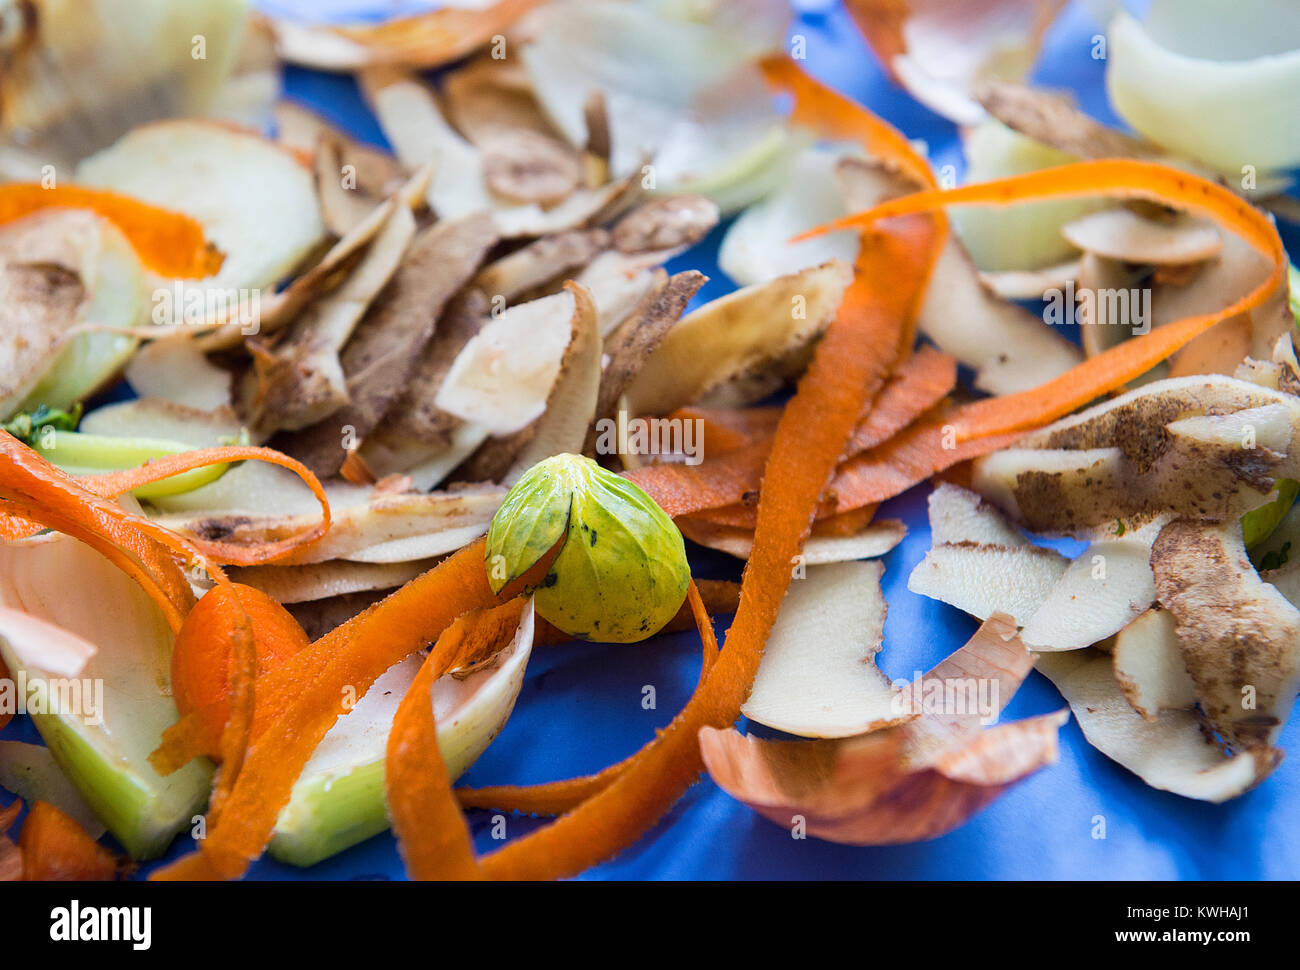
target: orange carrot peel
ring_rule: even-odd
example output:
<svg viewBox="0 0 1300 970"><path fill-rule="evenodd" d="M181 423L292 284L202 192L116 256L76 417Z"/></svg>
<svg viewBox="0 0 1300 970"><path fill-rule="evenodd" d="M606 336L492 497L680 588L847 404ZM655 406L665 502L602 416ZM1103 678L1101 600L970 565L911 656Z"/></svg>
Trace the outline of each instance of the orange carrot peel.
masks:
<svg viewBox="0 0 1300 970"><path fill-rule="evenodd" d="M846 228L863 228L901 215L932 212L953 204L1006 205L1019 202L1101 195L1159 203L1208 217L1237 234L1271 263L1269 276L1249 293L1222 310L1183 318L1106 350L1053 379L1027 391L972 403L954 413L952 420L958 442L1038 427L1065 415L1136 378L1220 322L1260 307L1285 281L1287 254L1274 225L1265 214L1226 188L1189 173L1154 162L1125 159L1110 159L1074 163L1003 179L946 190L929 190L902 197L802 234L798 240Z"/></svg>
<svg viewBox="0 0 1300 970"><path fill-rule="evenodd" d="M272 563L291 552L315 542L328 531L331 521L329 502L323 487L314 474L298 461L276 450L253 446L220 446L179 453L153 459L135 468L82 477L77 479L85 489L107 498L114 498L147 484L202 467L244 460L263 461L292 471L306 484L321 507L321 520L309 530L279 540L250 545L193 537L187 541L212 560L229 565L254 565Z"/></svg>
<svg viewBox="0 0 1300 970"><path fill-rule="evenodd" d="M49 803L37 801L30 808L21 828L18 845L22 855L24 881L112 881L118 876L119 861L108 849L94 841L77 822Z"/></svg>
<svg viewBox="0 0 1300 970"><path fill-rule="evenodd" d="M228 709L218 744L222 762L210 804L209 819L217 816L241 769L250 736L254 706L256 653L251 623L223 570L196 544L86 488L8 433L0 433L0 512L60 531L95 548L134 578L159 606L175 633L194 604L193 593L176 560L203 568L216 585L232 593L227 607L230 642ZM232 457L225 448L165 458L114 481L129 488L140 476L150 480ZM318 481L304 468L301 473L324 506L322 533L328 522L328 505ZM251 449L256 455L236 449L244 457L266 458L262 449ZM292 460L277 455L281 463Z"/></svg>
<svg viewBox="0 0 1300 970"><path fill-rule="evenodd" d="M411 684L394 717L387 744L386 788L390 819L411 879L443 878L476 879L481 875L474 861L472 843L466 823L451 794L451 782L439 750L431 692L435 682L449 672L486 659L506 646L517 630L525 603L521 597L490 610L475 610L457 619L441 634ZM460 860L459 868L447 869L442 866L445 859Z"/></svg>
<svg viewBox="0 0 1300 970"><path fill-rule="evenodd" d="M205 240L202 227L191 217L109 191L79 186L44 187L36 184L14 183L0 186L0 225L48 208L86 209L94 212L115 225L123 234L146 267L165 277L204 278L218 273L225 257Z"/></svg>
<svg viewBox="0 0 1300 970"><path fill-rule="evenodd" d="M537 815L559 815L569 811L608 786L625 771L635 758L634 754L593 774L552 782L530 785L501 785L475 789L465 788L456 789L455 794L461 808L488 808ZM701 621L694 604L696 599L707 609L706 599L696 581L692 579L686 605L696 622L702 641L702 664L696 691L703 687L718 658L718 646L710 624L706 630L699 626Z"/></svg>
<svg viewBox="0 0 1300 970"><path fill-rule="evenodd" d="M449 625L466 612L512 599L526 585L535 584L544 576L552 557L545 557L530 572L502 590L499 598L490 588L484 562L485 542L480 538L339 627L258 680L258 692L268 695L268 704L258 703L258 711L268 711L268 724L260 730L222 814L197 852L153 873L155 879L238 878L266 848L279 814L308 759L335 721L350 710L350 701L362 697L377 677L392 666L436 640ZM163 744L150 760L162 772L192 758L205 738L202 719L195 712L164 735Z"/></svg>
<svg viewBox="0 0 1300 970"><path fill-rule="evenodd" d="M555 878L575 874L610 857L655 823L696 779L702 768L697 739L700 726L733 724L753 682L766 641L791 578L791 565L811 530L815 510L862 411L882 385L899 354L908 319L916 314L928 273L934 225L928 220L900 221L864 239L855 279L780 421L766 465L753 549L745 571L739 609L717 662L704 683L670 725L627 763L610 784L550 825L513 842L480 861L486 875L493 878L520 879Z"/></svg>

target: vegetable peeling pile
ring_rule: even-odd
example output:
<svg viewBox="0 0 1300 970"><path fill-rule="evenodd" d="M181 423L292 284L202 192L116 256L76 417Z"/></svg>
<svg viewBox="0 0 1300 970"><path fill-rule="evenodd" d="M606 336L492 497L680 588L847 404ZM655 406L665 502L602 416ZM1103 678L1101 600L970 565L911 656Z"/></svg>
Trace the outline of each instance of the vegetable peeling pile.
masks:
<svg viewBox="0 0 1300 970"><path fill-rule="evenodd" d="M1202 821L1160 839L1208 840L1234 799L1274 825L1287 810L1286 730L1300 684L1300 290L1293 172L1300 167L1300 20L1285 0L1144 4L848 0L843 9L777 0L494 0L313 23L311 5L185 0L0 0L0 789L0 878L19 880L338 878L376 872L422 880L960 875L923 854L993 828L1038 850L972 867L1001 879L1090 874L1052 851L1041 815L1086 834L1107 803L1147 840L1164 812ZM1089 65L1077 99L1037 79L1065 46ZM1117 878L1162 875L1106 859ZM801 862L789 840L829 843ZM1300 860L1284 855L1271 875L1300 875Z"/></svg>

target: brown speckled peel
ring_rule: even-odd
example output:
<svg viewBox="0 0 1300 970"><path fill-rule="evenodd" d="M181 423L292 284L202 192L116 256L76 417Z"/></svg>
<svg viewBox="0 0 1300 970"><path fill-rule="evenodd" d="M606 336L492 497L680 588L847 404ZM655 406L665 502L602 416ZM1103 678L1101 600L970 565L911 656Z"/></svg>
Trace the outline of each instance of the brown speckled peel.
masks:
<svg viewBox="0 0 1300 970"><path fill-rule="evenodd" d="M1232 748L1246 750L1271 747L1294 702L1300 679L1300 613L1275 587L1261 580L1246 554L1239 521L1216 526L1181 519L1164 527L1154 546L1152 560L1160 603L1174 618L1185 664L1195 685L1197 698L1207 720Z"/></svg>

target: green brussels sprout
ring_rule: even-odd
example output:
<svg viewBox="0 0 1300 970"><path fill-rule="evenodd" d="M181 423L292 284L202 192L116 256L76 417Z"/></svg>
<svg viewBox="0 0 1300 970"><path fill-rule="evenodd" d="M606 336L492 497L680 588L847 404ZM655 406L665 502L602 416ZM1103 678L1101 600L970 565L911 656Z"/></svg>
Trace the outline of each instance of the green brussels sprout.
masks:
<svg viewBox="0 0 1300 970"><path fill-rule="evenodd" d="M639 486L584 457L566 453L541 461L528 470L508 494L489 527L486 548L486 566L491 587L497 592L527 572L557 543L561 544L546 576L533 592L536 612L559 629L578 638L603 642L635 642L653 635L675 616L685 599L690 577L683 538L672 520Z"/></svg>

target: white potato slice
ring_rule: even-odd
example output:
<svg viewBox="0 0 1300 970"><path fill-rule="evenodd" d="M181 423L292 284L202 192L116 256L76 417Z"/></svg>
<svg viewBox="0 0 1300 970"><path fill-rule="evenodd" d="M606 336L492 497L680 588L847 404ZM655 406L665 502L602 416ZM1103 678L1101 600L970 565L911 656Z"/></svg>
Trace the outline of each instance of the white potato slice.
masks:
<svg viewBox="0 0 1300 970"><path fill-rule="evenodd" d="M1163 220L1146 217L1127 207L1118 207L1088 214L1062 226L1062 236L1077 248L1106 258L1132 263L1159 265L1180 265L1198 262L1215 257L1223 247L1222 238L1213 223L1182 214Z"/></svg>
<svg viewBox="0 0 1300 970"><path fill-rule="evenodd" d="M1161 711L1190 711L1196 704L1195 686L1188 673L1184 662L1173 616L1167 611L1156 608L1146 611L1116 635L1112 656L1113 672L1119 687L1134 709L1148 721L1156 721Z"/></svg>
<svg viewBox="0 0 1300 970"><path fill-rule="evenodd" d="M276 561L282 565L317 563L339 558L367 562L393 562L423 559L452 552L484 533L505 494L505 489L483 487L452 492L376 494L366 487L331 490L327 494L347 493L352 502L331 503L332 525L325 537ZM268 514L259 510L208 513L168 512L157 516L156 521L183 534L238 543L255 542L298 533L318 520L318 514Z"/></svg>
<svg viewBox="0 0 1300 970"><path fill-rule="evenodd" d="M241 428L238 418L230 408L201 410L161 398L143 397L95 408L85 415L79 426L80 431L112 437L154 437L180 442L198 448L215 446L220 440L238 436Z"/></svg>
<svg viewBox="0 0 1300 970"><path fill-rule="evenodd" d="M194 120L172 120L135 129L110 147L82 161L75 172L78 183L114 190L191 216L202 225L207 239L226 255L220 271L204 280L183 282L184 288L203 288L208 308L214 312L274 284L298 265L325 236L311 171L289 151L262 136L224 124Z"/></svg>
<svg viewBox="0 0 1300 970"><path fill-rule="evenodd" d="M837 738L857 735L907 718L909 711L885 675L875 666L874 659L881 647L887 607L879 585L884 566L877 562L848 562L809 568L805 578L792 581L767 642L761 666L742 712L750 719L785 732L805 737Z"/></svg>
<svg viewBox="0 0 1300 970"><path fill-rule="evenodd" d="M1278 759L1263 751L1229 756L1204 736L1197 716L1189 710L1165 711L1149 722L1131 707L1114 676L1110 657L1096 649L1041 655L1035 667L1052 681L1065 698L1090 744L1155 788L1203 801L1222 802L1244 793L1273 771Z"/></svg>
<svg viewBox="0 0 1300 970"><path fill-rule="evenodd" d="M978 494L948 483L940 483L927 499L933 546L909 577L908 590L946 602L984 621L995 613L1007 613L1021 626L1036 612L1067 568L1067 560L1053 550L1034 546L993 506L983 501Z"/></svg>
<svg viewBox="0 0 1300 970"><path fill-rule="evenodd" d="M1216 374L1155 381L1022 437L1014 447L975 461L971 480L975 489L1032 531L1098 539L1115 532L1118 524L1133 529L1164 514L1231 518L1257 507L1274 487L1275 478L1300 476L1300 455L1292 455L1291 438L1300 421L1300 399L1250 383Z"/></svg>
<svg viewBox="0 0 1300 970"><path fill-rule="evenodd" d="M972 544L1012 547L1027 545L1029 541L995 509L988 505L977 493L942 481L933 490L927 500L932 543L936 545L945 544Z"/></svg>
<svg viewBox="0 0 1300 970"><path fill-rule="evenodd" d="M486 427L494 434L501 435L517 432L544 414L548 395L560 371L561 361L570 342L578 304L573 293L567 291L511 307L489 320L456 357L434 401L440 410Z"/></svg>
<svg viewBox="0 0 1300 970"><path fill-rule="evenodd" d="M968 544L934 546L908 577L908 590L943 601L983 620L999 612L1011 615L1018 625L1024 623L1037 612L1067 567L1067 560L1053 550L1030 545L1013 547Z"/></svg>
<svg viewBox="0 0 1300 970"><path fill-rule="evenodd" d="M1124 536L1094 542L1068 566L1037 610L1024 624L1020 637L1032 651L1063 651L1079 649L1098 643L1122 630L1155 601L1155 583L1150 564L1151 547L1164 522L1157 521Z"/></svg>
<svg viewBox="0 0 1300 970"><path fill-rule="evenodd" d="M1035 387L1069 370L1082 359L1078 349L1058 329L1014 303L998 297L984 285L973 261L955 236L950 236L937 262L918 317L918 328L945 352L976 369L975 388L995 394L1009 394Z"/></svg>
<svg viewBox="0 0 1300 970"><path fill-rule="evenodd" d="M1007 300L1042 300L1051 289L1064 290L1069 282L1078 280L1081 268L1078 260L1068 260L1037 270L1009 270L981 272L980 276L985 285L995 294Z"/></svg>
<svg viewBox="0 0 1300 970"><path fill-rule="evenodd" d="M452 219L492 208L493 203L484 178L482 153L449 125L439 109L432 89L413 77L395 76L386 69L361 72L360 79L368 100L399 160L410 170L433 161L434 175L426 194L429 205L441 219Z"/></svg>
<svg viewBox="0 0 1300 970"><path fill-rule="evenodd" d="M588 290L576 283L568 283L565 288L575 299L571 341L564 355L560 371L548 396L544 412L533 425L529 439L515 457L512 466L502 480L504 485L512 485L537 462L555 455L581 453L594 418L601 383L603 342L599 333L596 307Z"/></svg>
<svg viewBox="0 0 1300 970"><path fill-rule="evenodd" d="M147 343L137 351L126 366L125 376L132 389L142 398L155 398L202 411L211 411L231 405L232 374L212 363L190 338L183 334Z"/></svg>
<svg viewBox="0 0 1300 970"><path fill-rule="evenodd" d="M906 535L907 529L899 520L883 520L870 523L855 534L844 536L811 536L805 541L801 554L801 563L806 566L813 566L867 559L883 556L899 544ZM747 561L753 548L753 531L739 527L720 525L683 519L678 522L683 534L694 542Z"/></svg>
<svg viewBox="0 0 1300 970"><path fill-rule="evenodd" d="M1161 606L1173 615L1186 669L1195 684L1200 709L1221 738L1235 749L1265 749L1274 744L1292 709L1300 684L1300 612L1278 589L1261 578L1247 556L1238 519L1216 525L1178 519L1165 527L1154 545L1151 561Z"/></svg>
<svg viewBox="0 0 1300 970"><path fill-rule="evenodd" d="M426 571L436 563L435 558L391 563L372 563L338 560L302 565L272 565L230 568L227 572L233 581L257 588L281 603L310 602L351 593L393 589Z"/></svg>
<svg viewBox="0 0 1300 970"><path fill-rule="evenodd" d="M397 272L416 232L416 220L407 207L397 205L356 265L337 289L308 305L291 326L285 338L271 348L257 340L249 343L254 348L253 369L245 374L241 387L241 410L258 436L265 437L278 430L297 431L329 416L351 400L340 354L374 300Z"/></svg>

